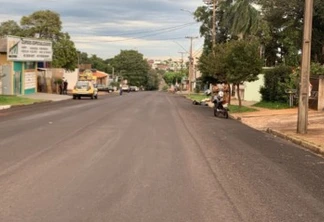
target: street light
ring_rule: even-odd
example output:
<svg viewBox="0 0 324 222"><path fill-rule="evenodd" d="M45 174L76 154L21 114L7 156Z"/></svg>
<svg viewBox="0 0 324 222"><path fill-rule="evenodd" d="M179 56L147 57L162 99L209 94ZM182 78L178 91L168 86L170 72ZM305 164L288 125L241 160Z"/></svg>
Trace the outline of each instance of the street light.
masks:
<svg viewBox="0 0 324 222"><path fill-rule="evenodd" d="M115 81L114 76L115 78L114 73L114 68L110 63L107 65L112 67L112 77L113 81Z"/></svg>

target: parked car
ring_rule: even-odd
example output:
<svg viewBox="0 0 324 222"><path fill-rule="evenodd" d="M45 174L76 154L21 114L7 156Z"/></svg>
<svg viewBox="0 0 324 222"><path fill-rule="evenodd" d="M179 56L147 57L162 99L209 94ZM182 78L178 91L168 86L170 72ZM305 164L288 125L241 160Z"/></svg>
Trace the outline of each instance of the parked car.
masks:
<svg viewBox="0 0 324 222"><path fill-rule="evenodd" d="M104 91L109 93L114 91L114 88L111 86L107 86L103 84L99 84L97 85L98 91Z"/></svg>
<svg viewBox="0 0 324 222"><path fill-rule="evenodd" d="M130 86L130 91L134 91L135 92L139 91L139 88L136 86Z"/></svg>
<svg viewBox="0 0 324 222"><path fill-rule="evenodd" d="M130 92L130 87L127 85L122 85L122 89L121 87L122 91Z"/></svg>
<svg viewBox="0 0 324 222"><path fill-rule="evenodd" d="M84 81L78 80L72 92L73 98L74 99L79 98L77 99L81 99L81 97L89 97L92 99L97 99L98 97L98 90L94 84L90 81Z"/></svg>

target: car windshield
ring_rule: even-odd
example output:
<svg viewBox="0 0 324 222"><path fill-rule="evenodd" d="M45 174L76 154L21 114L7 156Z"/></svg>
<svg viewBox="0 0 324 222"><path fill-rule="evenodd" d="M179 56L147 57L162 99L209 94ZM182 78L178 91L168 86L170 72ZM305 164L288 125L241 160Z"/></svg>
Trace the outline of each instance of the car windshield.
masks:
<svg viewBox="0 0 324 222"><path fill-rule="evenodd" d="M85 81L79 81L76 83L76 87L81 88L88 87L89 86L89 82Z"/></svg>

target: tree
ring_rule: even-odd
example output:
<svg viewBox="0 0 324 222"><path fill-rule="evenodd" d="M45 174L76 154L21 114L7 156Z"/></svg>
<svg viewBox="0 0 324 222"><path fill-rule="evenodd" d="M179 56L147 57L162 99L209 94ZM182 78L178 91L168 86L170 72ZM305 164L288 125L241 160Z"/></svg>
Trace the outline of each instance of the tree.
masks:
<svg viewBox="0 0 324 222"><path fill-rule="evenodd" d="M62 23L60 19L60 15L58 13L48 10L40 10L42 11L37 11L28 16L22 16L20 23L25 37L29 37L43 39L51 40L53 43L53 57L52 66L56 68L63 68L69 70L73 70L77 67L79 55L75 47L74 43L71 39L68 33L61 32L62 28Z"/></svg>
<svg viewBox="0 0 324 222"><path fill-rule="evenodd" d="M296 0L292 0L288 1L284 0L275 0L271 1L265 0L257 0L256 2L260 5L264 20L269 24L271 31L271 35L272 39L266 47L265 55L267 59L268 66L277 64L278 63L283 63L287 65L298 66L300 62L300 52L302 48L303 17L304 15L304 1ZM324 6L322 0L314 0L313 30L312 37L312 61L317 62L324 63L324 40L323 42L324 31L323 27L324 21Z"/></svg>
<svg viewBox="0 0 324 222"><path fill-rule="evenodd" d="M8 35L12 35L19 36L22 34L22 30L19 25L15 21L11 20L7 20L9 21L2 22L0 25L0 37Z"/></svg>
<svg viewBox="0 0 324 222"><path fill-rule="evenodd" d="M68 33L64 33L58 40L53 42L53 57L52 66L56 68L63 68L67 70L74 70L77 66L77 64L78 54L74 44L75 43L70 40L70 37Z"/></svg>
<svg viewBox="0 0 324 222"><path fill-rule="evenodd" d="M92 68L95 69L105 71L107 70L108 64L101 58L97 57L97 55L92 55L89 59L89 61L91 65Z"/></svg>
<svg viewBox="0 0 324 222"><path fill-rule="evenodd" d="M245 82L249 82L254 81L258 79L258 74L260 74L262 70L262 61L259 56L259 44L256 42L251 42L244 40L239 41L232 41L226 44L226 52L224 62L225 62L226 76L228 82L232 83L237 86L237 91L239 103L239 106L241 106L241 99L239 91L239 85Z"/></svg>
<svg viewBox="0 0 324 222"><path fill-rule="evenodd" d="M158 73L156 70L150 69L152 70L149 70L148 74L148 78L147 83L145 88L147 89L145 90L156 90L160 87L159 86L160 81Z"/></svg>
<svg viewBox="0 0 324 222"><path fill-rule="evenodd" d="M26 37L34 37L43 39L54 40L58 40L61 35L62 25L59 14L49 10L40 10L42 11L37 11L32 14L28 16L23 16L20 22L23 29L25 33Z"/></svg>
<svg viewBox="0 0 324 222"><path fill-rule="evenodd" d="M78 51L78 56L79 64L91 64L91 62L89 58L87 53L86 52L82 52Z"/></svg>
<svg viewBox="0 0 324 222"><path fill-rule="evenodd" d="M200 57L198 63L198 67L202 74L202 81L210 82L208 83L213 83L226 82L227 80L225 67L224 58L225 51L226 49L224 44L217 44L216 43L213 54L211 51L208 55L204 54Z"/></svg>
<svg viewBox="0 0 324 222"><path fill-rule="evenodd" d="M135 50L121 50L120 54L116 55L112 60L111 64L115 69L115 73L119 73L120 77L124 78L122 79L127 79L129 84L131 85L138 86L145 86L147 83L148 76L148 72L150 69L148 62L144 59L142 54Z"/></svg>
<svg viewBox="0 0 324 222"><path fill-rule="evenodd" d="M228 4L224 4L224 16L223 25L228 28L230 34L239 37L239 39L243 39L248 35L252 35L256 34L259 28L261 19L259 11L251 5L252 1L250 0L237 0L232 4Z"/></svg>
<svg viewBox="0 0 324 222"><path fill-rule="evenodd" d="M182 78L186 75L184 73L178 72L166 72L163 76L163 78L168 85L175 85L177 83L181 82Z"/></svg>
<svg viewBox="0 0 324 222"><path fill-rule="evenodd" d="M195 16L196 21L201 23L200 30L200 35L205 38L204 39L204 43L203 54L208 55L212 50L212 33L213 21L212 17L213 13L210 7L204 6L200 6L202 7L198 7L194 13L194 18ZM224 13L225 4L226 6L231 4L233 0L224 0L220 2L219 7L216 8L216 42L219 43L224 43L230 39L228 32L228 30L224 25L223 27Z"/></svg>

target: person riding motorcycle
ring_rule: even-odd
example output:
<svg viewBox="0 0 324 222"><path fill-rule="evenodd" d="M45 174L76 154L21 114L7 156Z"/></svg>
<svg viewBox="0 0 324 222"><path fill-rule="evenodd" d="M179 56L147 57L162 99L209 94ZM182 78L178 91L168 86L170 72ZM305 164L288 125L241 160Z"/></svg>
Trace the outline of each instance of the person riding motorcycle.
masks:
<svg viewBox="0 0 324 222"><path fill-rule="evenodd" d="M223 91L219 91L217 95L215 95L213 101L217 110L224 108L222 107L222 103L224 100L224 93Z"/></svg>

